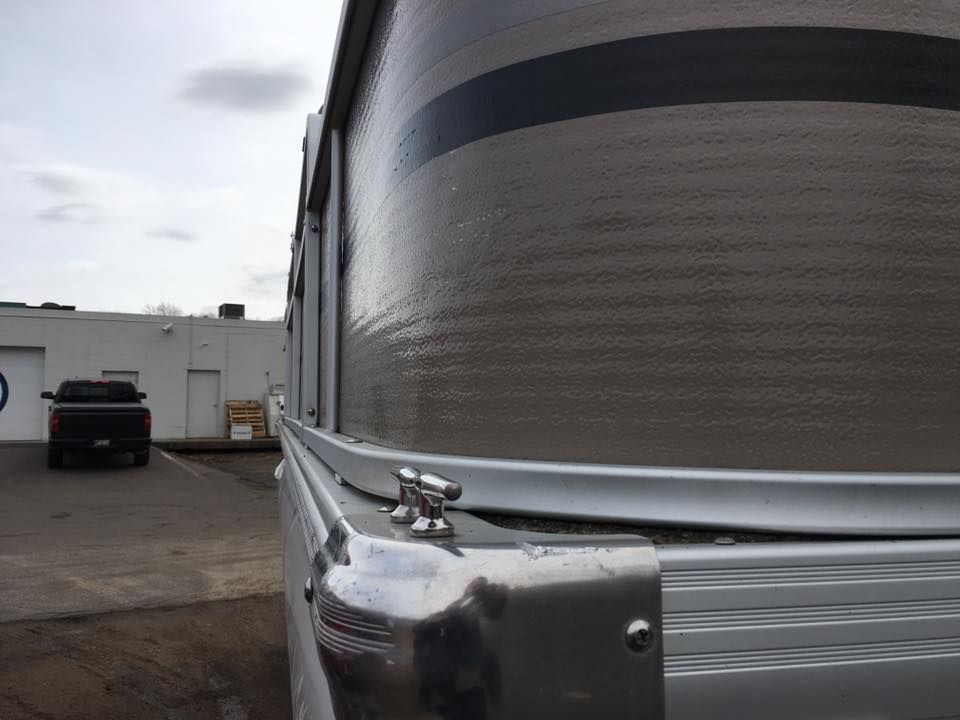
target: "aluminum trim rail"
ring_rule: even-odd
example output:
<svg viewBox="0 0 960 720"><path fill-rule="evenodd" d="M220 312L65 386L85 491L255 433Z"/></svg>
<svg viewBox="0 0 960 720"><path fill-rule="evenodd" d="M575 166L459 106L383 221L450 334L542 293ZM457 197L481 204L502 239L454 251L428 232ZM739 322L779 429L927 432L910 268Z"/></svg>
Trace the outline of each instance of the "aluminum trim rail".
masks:
<svg viewBox="0 0 960 720"><path fill-rule="evenodd" d="M326 427L330 430L337 430L339 426L340 345L342 246L343 168L343 137L341 129L332 129L330 137L330 224L323 262L328 268L328 285L321 304L321 311L328 314L326 334L322 339L328 359L327 374L323 377Z"/></svg>
<svg viewBox="0 0 960 720"><path fill-rule="evenodd" d="M960 669L960 540L873 541L862 542L794 543L657 547L662 572L667 716L673 720L693 720L703 717L703 707L723 707L723 716L745 720L831 718L951 718L960 706L960 689L953 680Z"/></svg>
<svg viewBox="0 0 960 720"><path fill-rule="evenodd" d="M508 513L696 528L718 528L795 533L864 536L960 536L960 474L795 472L585 464L455 456L415 452L379 446L332 432L303 428L304 443L351 485L376 495L394 497L396 490L388 470L400 464L442 474L463 484L463 496L453 507ZM286 417L287 426L299 428L301 424Z"/></svg>

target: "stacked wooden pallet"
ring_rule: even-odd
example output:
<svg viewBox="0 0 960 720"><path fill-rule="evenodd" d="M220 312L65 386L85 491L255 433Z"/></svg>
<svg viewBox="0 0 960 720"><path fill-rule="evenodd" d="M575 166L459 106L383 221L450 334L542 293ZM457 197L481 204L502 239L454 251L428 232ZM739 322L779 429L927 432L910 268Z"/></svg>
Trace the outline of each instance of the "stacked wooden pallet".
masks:
<svg viewBox="0 0 960 720"><path fill-rule="evenodd" d="M232 400L225 403L227 418L228 434L233 425L249 425L252 429L252 437L257 438L266 437L265 423L263 409L260 403L255 400Z"/></svg>

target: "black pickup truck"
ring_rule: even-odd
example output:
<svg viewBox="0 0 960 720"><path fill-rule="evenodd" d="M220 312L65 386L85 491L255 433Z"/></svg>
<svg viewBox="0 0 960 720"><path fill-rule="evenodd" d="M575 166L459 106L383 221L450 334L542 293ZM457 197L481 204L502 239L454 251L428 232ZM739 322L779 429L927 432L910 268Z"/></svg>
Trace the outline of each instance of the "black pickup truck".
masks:
<svg viewBox="0 0 960 720"><path fill-rule="evenodd" d="M56 468L62 467L64 452L101 452L105 453L132 452L134 464L142 466L148 464L151 439L151 412L140 402L147 397L129 382L94 379L63 380L56 393L46 391L41 394L41 398L53 400L49 409L48 467Z"/></svg>

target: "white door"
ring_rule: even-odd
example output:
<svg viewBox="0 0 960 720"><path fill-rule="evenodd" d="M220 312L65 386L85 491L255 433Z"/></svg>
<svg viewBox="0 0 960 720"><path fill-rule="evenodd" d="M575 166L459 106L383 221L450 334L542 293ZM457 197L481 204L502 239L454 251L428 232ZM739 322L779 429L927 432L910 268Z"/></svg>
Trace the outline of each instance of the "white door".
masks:
<svg viewBox="0 0 960 720"><path fill-rule="evenodd" d="M46 408L47 402L40 398L40 394L43 390L44 368L44 349L38 348L0 347L0 440L40 440L44 437Z"/></svg>
<svg viewBox="0 0 960 720"><path fill-rule="evenodd" d="M188 370L187 405L187 418L186 433L187 437L220 437L220 410L219 371Z"/></svg>
<svg viewBox="0 0 960 720"><path fill-rule="evenodd" d="M123 381L132 383L139 388L139 375L138 371L103 370L101 375L103 379L114 381Z"/></svg>

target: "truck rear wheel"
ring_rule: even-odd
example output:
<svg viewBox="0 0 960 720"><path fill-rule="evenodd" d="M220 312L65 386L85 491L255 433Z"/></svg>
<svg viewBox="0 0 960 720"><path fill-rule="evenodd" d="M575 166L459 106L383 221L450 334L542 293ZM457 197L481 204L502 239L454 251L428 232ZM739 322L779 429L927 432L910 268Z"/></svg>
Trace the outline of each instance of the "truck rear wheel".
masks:
<svg viewBox="0 0 960 720"><path fill-rule="evenodd" d="M148 464L150 455L149 454L149 450L137 453L134 453L133 456L134 465L139 466L144 466Z"/></svg>
<svg viewBox="0 0 960 720"><path fill-rule="evenodd" d="M63 467L63 449L52 447L48 447L48 455L47 460L48 468L54 469Z"/></svg>

